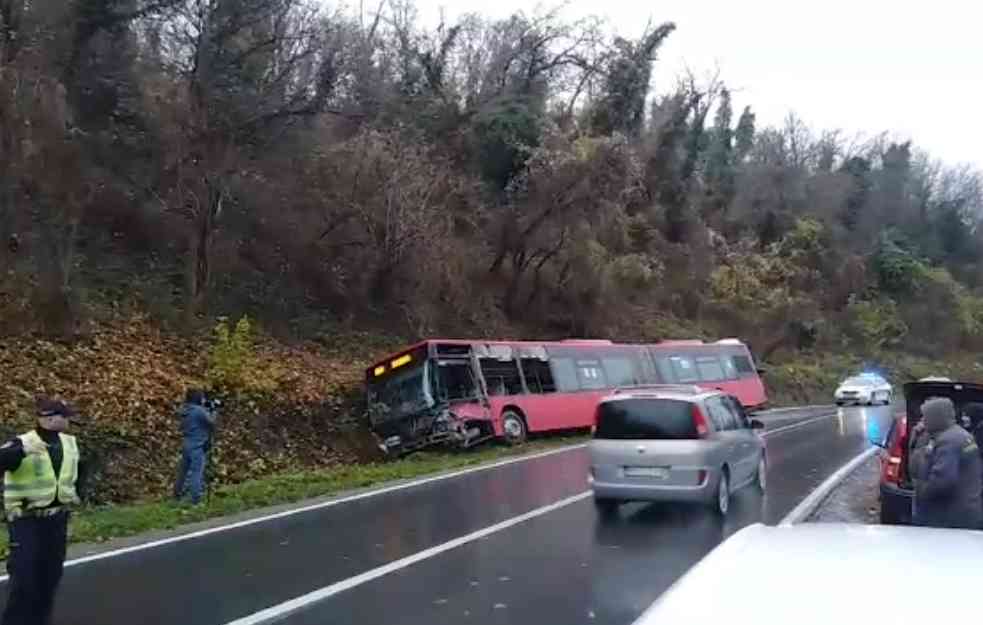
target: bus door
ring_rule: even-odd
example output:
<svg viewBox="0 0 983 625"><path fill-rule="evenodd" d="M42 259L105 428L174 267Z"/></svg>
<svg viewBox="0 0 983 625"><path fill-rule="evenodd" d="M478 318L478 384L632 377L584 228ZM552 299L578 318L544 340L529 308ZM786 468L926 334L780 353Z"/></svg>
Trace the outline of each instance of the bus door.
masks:
<svg viewBox="0 0 983 625"><path fill-rule="evenodd" d="M515 350L510 344L474 344L474 352L493 421L495 434L502 435L501 417L504 407L511 405L521 405L524 398L524 389Z"/></svg>
<svg viewBox="0 0 983 625"><path fill-rule="evenodd" d="M477 362L471 346L466 344L448 344L436 344L432 356L435 399L450 406L454 413L466 420L490 420L487 397L478 374Z"/></svg>
<svg viewBox="0 0 983 625"><path fill-rule="evenodd" d="M560 427L563 419L562 400L558 395L559 388L551 366L549 356L545 347L541 345L518 345L516 348L521 371L527 393L517 405L524 411L529 431L546 431Z"/></svg>

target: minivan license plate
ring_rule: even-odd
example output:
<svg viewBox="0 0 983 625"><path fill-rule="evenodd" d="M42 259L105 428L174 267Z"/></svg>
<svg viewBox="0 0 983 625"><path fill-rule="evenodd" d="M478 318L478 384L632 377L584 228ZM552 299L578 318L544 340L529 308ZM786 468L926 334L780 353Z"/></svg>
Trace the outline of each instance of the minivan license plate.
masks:
<svg viewBox="0 0 983 625"><path fill-rule="evenodd" d="M624 472L625 477L641 477L661 479L668 477L668 469L663 467L625 467Z"/></svg>

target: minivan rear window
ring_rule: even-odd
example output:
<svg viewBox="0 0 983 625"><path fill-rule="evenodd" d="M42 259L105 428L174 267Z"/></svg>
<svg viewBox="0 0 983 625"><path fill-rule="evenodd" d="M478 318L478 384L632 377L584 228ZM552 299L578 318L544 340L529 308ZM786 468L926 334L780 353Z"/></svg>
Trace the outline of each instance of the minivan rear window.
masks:
<svg viewBox="0 0 983 625"><path fill-rule="evenodd" d="M697 438L697 433L693 422L691 404L683 401L652 398L634 398L600 403L598 407L598 420L595 439L633 440L637 439L656 440L672 440Z"/></svg>

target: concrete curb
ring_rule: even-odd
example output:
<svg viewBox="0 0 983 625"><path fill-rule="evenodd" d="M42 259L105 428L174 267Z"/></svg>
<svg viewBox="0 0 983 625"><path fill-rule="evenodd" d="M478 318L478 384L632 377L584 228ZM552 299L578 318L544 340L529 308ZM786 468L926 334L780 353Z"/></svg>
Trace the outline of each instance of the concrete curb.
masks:
<svg viewBox="0 0 983 625"><path fill-rule="evenodd" d="M824 481L780 521L779 525L786 526L802 522L809 518L837 486L862 464L875 455L881 449L877 447L870 447L841 467Z"/></svg>

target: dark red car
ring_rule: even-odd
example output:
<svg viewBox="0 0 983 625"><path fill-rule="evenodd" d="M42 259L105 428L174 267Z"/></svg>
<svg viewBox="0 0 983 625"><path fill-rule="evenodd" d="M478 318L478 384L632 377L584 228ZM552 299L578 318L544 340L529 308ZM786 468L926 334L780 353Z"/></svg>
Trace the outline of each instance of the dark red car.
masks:
<svg viewBox="0 0 983 625"><path fill-rule="evenodd" d="M920 408L924 401L932 397L948 397L954 402L959 423L973 432L981 423L967 422L963 410L967 404L983 402L983 384L956 382L941 378L933 378L904 384L905 412L894 420L882 445L880 485L880 519L882 524L910 524L913 495L912 485L908 471L908 433L922 418Z"/></svg>

